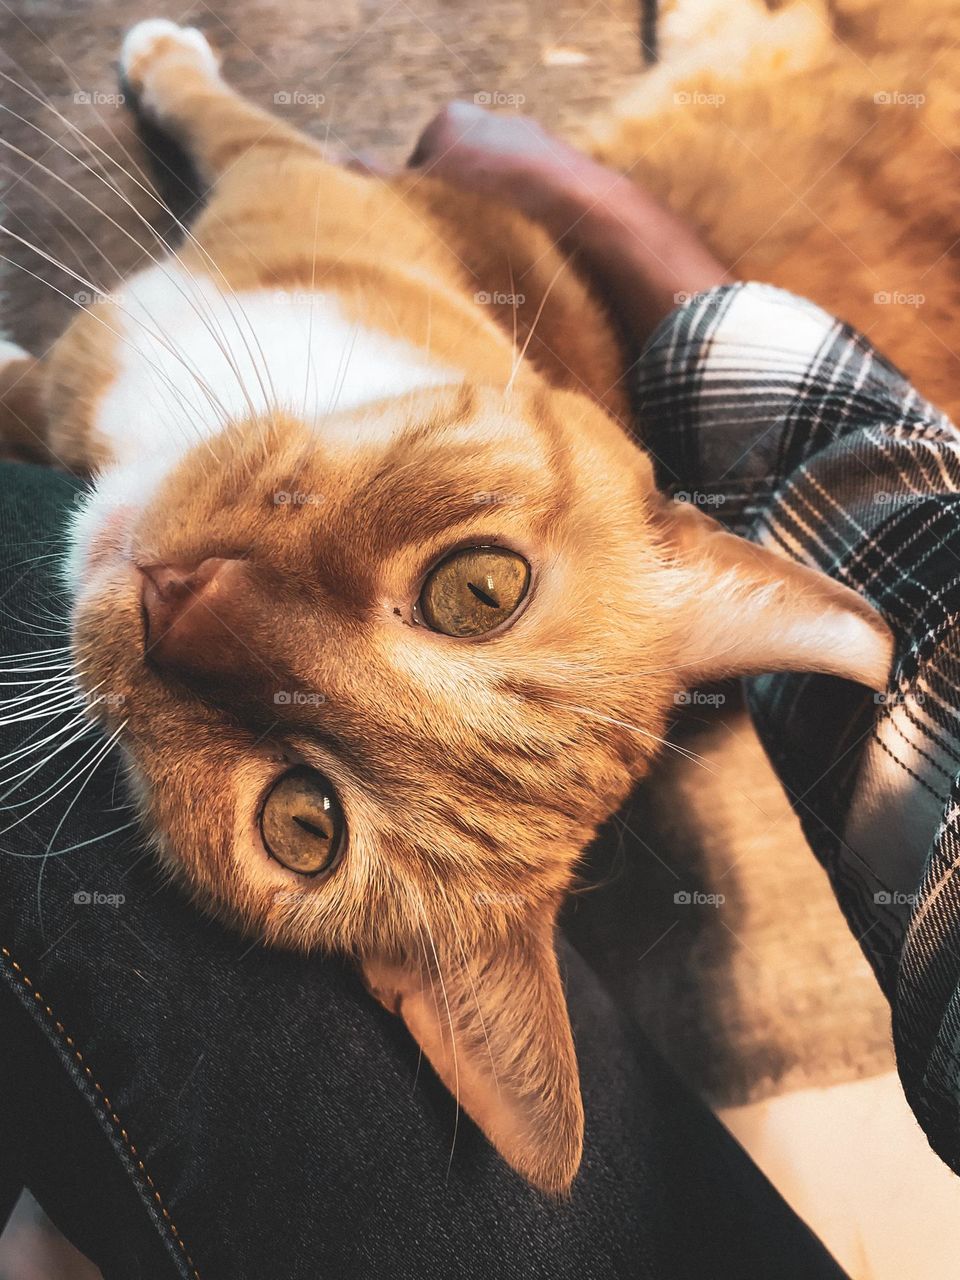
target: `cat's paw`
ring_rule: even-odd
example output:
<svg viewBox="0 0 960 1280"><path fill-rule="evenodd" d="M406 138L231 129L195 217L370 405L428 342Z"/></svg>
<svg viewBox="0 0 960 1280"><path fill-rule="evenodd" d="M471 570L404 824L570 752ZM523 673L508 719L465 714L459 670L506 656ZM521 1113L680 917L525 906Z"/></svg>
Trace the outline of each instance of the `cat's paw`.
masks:
<svg viewBox="0 0 960 1280"><path fill-rule="evenodd" d="M149 19L139 23L129 30L123 41L120 60L121 77L134 93L143 99L149 99L151 75L164 64L174 62L180 66L189 66L212 78L219 75L219 60L203 34L196 28L180 26L165 19Z"/></svg>

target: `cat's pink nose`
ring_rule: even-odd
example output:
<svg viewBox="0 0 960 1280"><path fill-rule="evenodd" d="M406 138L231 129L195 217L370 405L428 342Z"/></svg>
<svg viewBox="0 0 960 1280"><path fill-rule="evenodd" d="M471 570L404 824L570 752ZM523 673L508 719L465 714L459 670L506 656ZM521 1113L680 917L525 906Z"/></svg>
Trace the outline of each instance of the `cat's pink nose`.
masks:
<svg viewBox="0 0 960 1280"><path fill-rule="evenodd" d="M227 674L230 667L236 663L242 643L236 633L242 608L240 598L247 593L245 561L210 556L193 567L161 563L139 566L142 577L141 598L145 624L144 654L151 663L182 673L214 676Z"/></svg>

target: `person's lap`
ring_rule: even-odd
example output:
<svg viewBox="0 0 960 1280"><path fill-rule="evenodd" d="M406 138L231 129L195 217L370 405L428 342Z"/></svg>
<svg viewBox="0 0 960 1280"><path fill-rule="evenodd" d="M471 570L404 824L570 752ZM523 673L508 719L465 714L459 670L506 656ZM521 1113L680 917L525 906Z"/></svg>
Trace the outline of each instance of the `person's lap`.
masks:
<svg viewBox="0 0 960 1280"><path fill-rule="evenodd" d="M373 1004L346 963L268 950L204 917L162 878L137 829L115 755L105 759L87 780L92 737L66 748L6 799L0 874L0 1190L27 1183L56 1222L110 1277L196 1275L205 1278L425 1275L672 1277L732 1274L742 1277L830 1277L842 1274L704 1107L678 1085L637 1028L614 1007L583 959L569 947L562 952L588 1115L584 1163L568 1202L551 1202L529 1188L504 1165L432 1076L399 1022ZM0 646L5 654L54 649L65 642L51 615L67 616L51 555L76 483L35 468L0 469ZM9 752L52 733L56 720L6 725L0 747ZM8 763L4 778L20 772L45 752Z"/></svg>

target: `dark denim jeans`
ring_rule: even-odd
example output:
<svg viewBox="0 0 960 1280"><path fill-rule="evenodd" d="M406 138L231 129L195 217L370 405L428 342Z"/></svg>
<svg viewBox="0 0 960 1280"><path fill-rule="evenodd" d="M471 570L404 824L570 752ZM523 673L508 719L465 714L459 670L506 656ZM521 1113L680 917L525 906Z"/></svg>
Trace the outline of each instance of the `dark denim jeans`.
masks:
<svg viewBox="0 0 960 1280"><path fill-rule="evenodd" d="M631 1277L817 1280L840 1277L839 1269L708 1111L681 1087L573 948L562 951L587 1115L585 1160L568 1202L551 1202L525 1185L495 1154L432 1076L400 1023L372 1002L347 964L265 950L207 919L160 877L137 832L115 757L104 762L76 797L81 778L58 794L55 784L87 748L78 744L55 757L5 802L0 864L0 1221L25 1184L61 1228L112 1280L182 1277L222 1280L479 1277L489 1280ZM0 647L8 654L62 645L56 563L51 554L76 484L51 472L0 467ZM51 723L37 720L3 728L4 751L44 737Z"/></svg>

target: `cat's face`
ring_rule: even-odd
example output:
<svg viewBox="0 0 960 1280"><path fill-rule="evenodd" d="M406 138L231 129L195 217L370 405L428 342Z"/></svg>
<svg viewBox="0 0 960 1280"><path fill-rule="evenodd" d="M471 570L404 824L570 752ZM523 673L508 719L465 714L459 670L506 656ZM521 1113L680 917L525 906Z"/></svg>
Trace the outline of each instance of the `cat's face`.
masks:
<svg viewBox="0 0 960 1280"><path fill-rule="evenodd" d="M204 894L273 940L299 947L335 946L356 953L408 947L425 922L437 937L455 929L472 946L556 898L569 882L577 853L652 753L650 740L610 721L661 731L666 691L673 689L659 599L665 580L643 509L650 468L638 450L619 448L616 468L570 423L570 396L559 419L546 395L507 405L495 394L464 389L343 415L321 439L290 418L248 426L194 451L155 487L143 509L103 520L83 575L75 629L77 661L85 683L108 690L146 806L168 856ZM296 767L323 775L330 793L329 854L273 826L272 849L260 821L275 780ZM212 563L214 575L180 608L166 608L148 582L159 564L189 568ZM102 551L120 525L119 552Z"/></svg>
<svg viewBox="0 0 960 1280"><path fill-rule="evenodd" d="M182 873L204 903L214 904L253 933L292 947L341 949L371 962L367 980L383 994L381 962L441 971L449 984L468 956L481 964L525 931L547 935L582 848L651 758L676 681L665 620L666 577L645 510L652 482L649 463L598 410L569 393L517 392L511 397L464 387L343 414L317 435L290 417L245 425L190 453L165 476L106 476L78 531L75 654L82 684L99 690L112 727L121 723L135 787L165 860ZM162 610L142 566L192 567L213 562L214 574L182 610Z"/></svg>
<svg viewBox="0 0 960 1280"><path fill-rule="evenodd" d="M98 693L110 727L121 725L134 785L163 857L198 894L254 934L298 948L336 948L358 957L369 987L405 1020L440 1074L509 1160L536 1183L554 1190L567 1186L579 1162L582 1117L573 1047L551 940L555 913L582 849L651 758L677 688L691 677L685 657L706 602L658 510L649 460L599 411L572 394L520 389L510 396L464 386L338 415L318 433L287 416L240 425L170 466L109 475L77 527L75 653L81 683Z"/></svg>

